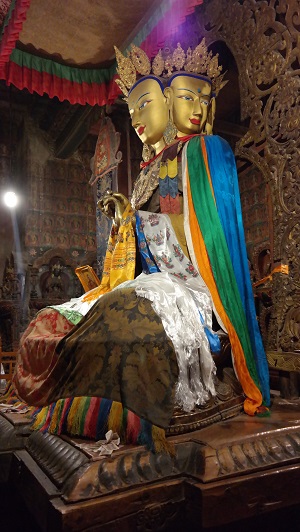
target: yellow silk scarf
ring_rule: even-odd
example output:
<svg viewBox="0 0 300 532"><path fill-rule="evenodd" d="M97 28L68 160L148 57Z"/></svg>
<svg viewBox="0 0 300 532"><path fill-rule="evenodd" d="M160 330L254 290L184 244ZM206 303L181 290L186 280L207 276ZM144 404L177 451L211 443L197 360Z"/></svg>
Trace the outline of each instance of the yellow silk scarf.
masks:
<svg viewBox="0 0 300 532"><path fill-rule="evenodd" d="M109 237L107 249L104 263L104 267L100 286L86 293L82 301L92 301L96 299L101 295L108 292L125 281L134 279L136 255L135 236L133 225L134 212L132 208L129 204L124 211L121 222L120 227L113 226Z"/></svg>

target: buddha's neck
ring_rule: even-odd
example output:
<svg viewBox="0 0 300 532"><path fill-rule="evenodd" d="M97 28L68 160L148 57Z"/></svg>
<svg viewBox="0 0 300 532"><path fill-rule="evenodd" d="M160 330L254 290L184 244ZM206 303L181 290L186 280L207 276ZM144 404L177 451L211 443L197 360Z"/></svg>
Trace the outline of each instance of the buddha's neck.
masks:
<svg viewBox="0 0 300 532"><path fill-rule="evenodd" d="M156 143L156 144L152 146L155 152L155 155L157 155L165 148L166 144L163 138Z"/></svg>

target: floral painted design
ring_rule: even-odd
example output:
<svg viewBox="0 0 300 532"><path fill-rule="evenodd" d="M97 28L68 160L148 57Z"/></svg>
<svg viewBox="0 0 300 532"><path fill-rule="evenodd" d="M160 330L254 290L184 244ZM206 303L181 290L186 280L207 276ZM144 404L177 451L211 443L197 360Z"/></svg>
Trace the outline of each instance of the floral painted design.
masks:
<svg viewBox="0 0 300 532"><path fill-rule="evenodd" d="M181 248L179 244L173 244L173 247L175 256L175 258L176 256L181 263L184 258L184 255Z"/></svg>
<svg viewBox="0 0 300 532"><path fill-rule="evenodd" d="M142 222L141 227L146 242L153 256L160 271L169 271L173 275L179 279L186 281L191 278L199 277L198 273L189 259L185 256L179 243L169 217L165 214L151 214L143 211L139 211L139 216Z"/></svg>
<svg viewBox="0 0 300 532"><path fill-rule="evenodd" d="M152 237L152 241L158 246L160 246L164 244L164 235L162 231L159 231L161 232L156 234Z"/></svg>
<svg viewBox="0 0 300 532"><path fill-rule="evenodd" d="M191 262L188 262L188 264L186 270L188 273L192 274L193 277L198 277L199 274L197 272Z"/></svg>
<svg viewBox="0 0 300 532"><path fill-rule="evenodd" d="M174 268L174 264L172 262L172 258L168 255L163 252L160 256L155 255L155 259L161 262L165 265L167 269L172 269Z"/></svg>

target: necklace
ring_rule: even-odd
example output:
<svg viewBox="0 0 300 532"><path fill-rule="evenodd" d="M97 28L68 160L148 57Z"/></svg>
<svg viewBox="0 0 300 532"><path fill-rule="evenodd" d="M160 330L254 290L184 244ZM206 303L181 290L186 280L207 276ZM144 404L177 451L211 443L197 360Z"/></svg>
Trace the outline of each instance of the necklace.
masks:
<svg viewBox="0 0 300 532"><path fill-rule="evenodd" d="M142 205L146 203L154 191L157 187L159 183L159 168L161 160L161 154L159 157L155 158L153 162L143 168L139 175L134 187L131 199L131 204L133 209L138 210Z"/></svg>

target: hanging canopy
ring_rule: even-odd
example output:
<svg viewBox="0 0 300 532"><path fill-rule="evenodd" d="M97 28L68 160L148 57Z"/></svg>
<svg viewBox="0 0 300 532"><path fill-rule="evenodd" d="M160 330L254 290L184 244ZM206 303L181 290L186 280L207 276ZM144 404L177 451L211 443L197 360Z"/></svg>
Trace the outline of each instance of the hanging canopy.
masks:
<svg viewBox="0 0 300 532"><path fill-rule="evenodd" d="M164 44L166 39L174 34L187 15L193 12L197 5L202 4L204 0L96 0L92 2L85 0L50 0L0 0L0 18L3 22L0 32L0 78L20 89L28 89L30 93L46 94L61 101L66 100L73 104L105 105L113 102L121 92L113 81L116 74L116 66L113 50L114 44L124 52L131 43L141 47L150 56L154 56Z"/></svg>

